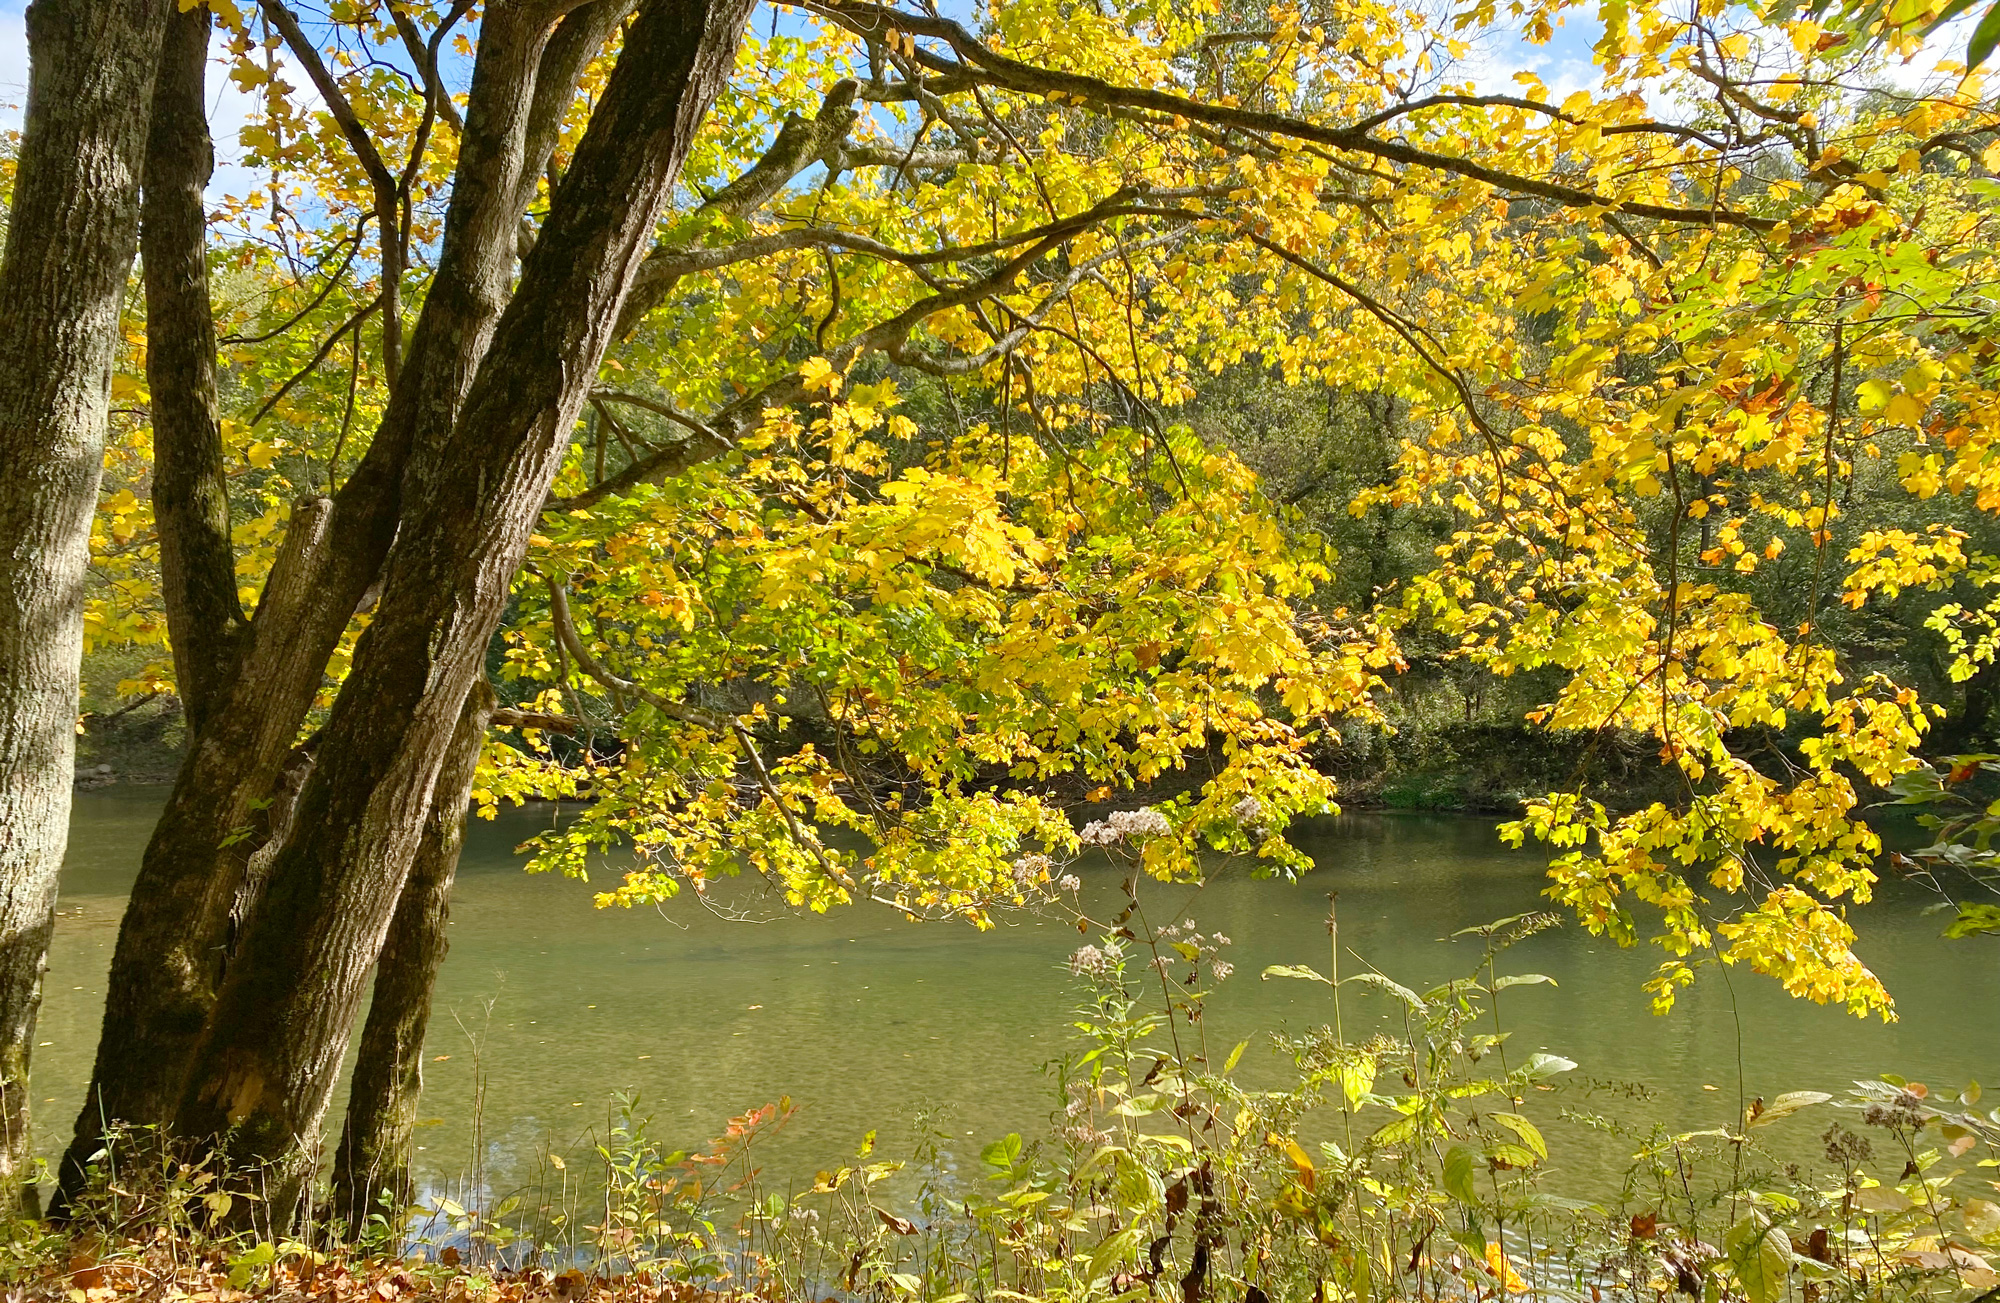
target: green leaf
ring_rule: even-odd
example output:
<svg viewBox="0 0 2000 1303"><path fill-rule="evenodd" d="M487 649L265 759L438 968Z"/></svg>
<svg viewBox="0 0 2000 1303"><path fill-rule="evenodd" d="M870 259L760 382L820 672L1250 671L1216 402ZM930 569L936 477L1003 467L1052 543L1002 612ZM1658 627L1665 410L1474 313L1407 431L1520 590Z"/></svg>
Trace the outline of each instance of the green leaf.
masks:
<svg viewBox="0 0 2000 1303"><path fill-rule="evenodd" d="M1989 8L1969 39L1967 47L1967 71L1976 69L1986 60L2000 40L2000 3Z"/></svg>
<svg viewBox="0 0 2000 1303"><path fill-rule="evenodd" d="M984 1163L997 1169L1010 1170L1015 1167L1023 1151L1024 1145L1022 1137L1017 1133L1009 1133L1006 1137L986 1145L981 1151L981 1158Z"/></svg>
<svg viewBox="0 0 2000 1303"><path fill-rule="evenodd" d="M1392 1120L1379 1129L1371 1136L1371 1140L1378 1145L1385 1146L1403 1143L1415 1137L1417 1133L1417 1121L1415 1117L1406 1116Z"/></svg>
<svg viewBox="0 0 2000 1303"><path fill-rule="evenodd" d="M1958 907L1958 916L1948 924L1942 935L1950 939L1961 939L1973 936L2000 933L2000 904L1961 902Z"/></svg>
<svg viewBox="0 0 2000 1303"><path fill-rule="evenodd" d="M1477 1205L1478 1199L1474 1178L1473 1155L1462 1146L1453 1146L1447 1152L1443 1160L1442 1183L1447 1194L1462 1204Z"/></svg>
<svg viewBox="0 0 2000 1303"><path fill-rule="evenodd" d="M1279 977L1315 981L1324 984L1333 985L1329 980L1308 966L1298 965L1272 965L1263 970L1262 978L1267 980L1273 977Z"/></svg>
<svg viewBox="0 0 2000 1303"><path fill-rule="evenodd" d="M1106 1275L1113 1266L1136 1250L1147 1231L1146 1226L1142 1223L1129 1226L1104 1240L1091 1250L1088 1261L1089 1266L1088 1277L1093 1280Z"/></svg>
<svg viewBox="0 0 2000 1303"><path fill-rule="evenodd" d="M1529 1120L1519 1114L1508 1112L1496 1112L1486 1115L1494 1121L1514 1132L1528 1149L1532 1150L1538 1158L1547 1159L1549 1152L1542 1134Z"/></svg>
<svg viewBox="0 0 2000 1303"><path fill-rule="evenodd" d="M1112 1112L1120 1116L1131 1117L1139 1117L1151 1115L1168 1106L1172 1101L1162 1094L1149 1091L1122 1102L1112 1108Z"/></svg>
<svg viewBox="0 0 2000 1303"><path fill-rule="evenodd" d="M1973 8L1980 0L1951 0L1923 30L1922 34L1927 36L1953 19Z"/></svg>
<svg viewBox="0 0 2000 1303"><path fill-rule="evenodd" d="M272 1264L276 1258L276 1247L268 1241L256 1244L242 1254L229 1260L228 1276L232 1287L239 1290L246 1288L254 1278L259 1268Z"/></svg>
<svg viewBox="0 0 2000 1303"><path fill-rule="evenodd" d="M1754 1210L1726 1233L1724 1244L1725 1254L1749 1303L1774 1303L1785 1294L1792 1257L1786 1237L1774 1228L1762 1212Z"/></svg>
<svg viewBox="0 0 2000 1303"><path fill-rule="evenodd" d="M1757 1115L1750 1120L1749 1125L1754 1127L1768 1124L1808 1107L1829 1101L1832 1097L1829 1093L1814 1091L1796 1091L1781 1094Z"/></svg>
<svg viewBox="0 0 2000 1303"><path fill-rule="evenodd" d="M1531 916L1527 914L1517 914L1493 920L1489 922L1460 929L1450 935L1455 938L1472 935L1491 936Z"/></svg>
<svg viewBox="0 0 2000 1303"><path fill-rule="evenodd" d="M1247 1039L1238 1043L1228 1055L1222 1068L1222 1075L1228 1075L1236 1067L1249 1043Z"/></svg>
<svg viewBox="0 0 2000 1303"><path fill-rule="evenodd" d="M1363 1059L1352 1063L1342 1063L1336 1067L1335 1073L1350 1111L1359 1108L1363 1099L1370 1091L1374 1082L1375 1066L1372 1060Z"/></svg>
<svg viewBox="0 0 2000 1303"><path fill-rule="evenodd" d="M1496 991L1516 986L1540 984L1558 985L1553 978L1543 974L1502 975L1495 981L1492 989Z"/></svg>
<svg viewBox="0 0 2000 1303"><path fill-rule="evenodd" d="M1341 980L1341 985L1359 983L1385 992L1400 1000L1415 1013L1426 1013L1429 1007L1422 998L1409 989L1378 973L1362 973Z"/></svg>
<svg viewBox="0 0 2000 1303"><path fill-rule="evenodd" d="M1531 1056L1520 1071L1530 1079L1540 1079L1573 1070L1578 1066L1574 1061L1552 1054L1539 1052Z"/></svg>

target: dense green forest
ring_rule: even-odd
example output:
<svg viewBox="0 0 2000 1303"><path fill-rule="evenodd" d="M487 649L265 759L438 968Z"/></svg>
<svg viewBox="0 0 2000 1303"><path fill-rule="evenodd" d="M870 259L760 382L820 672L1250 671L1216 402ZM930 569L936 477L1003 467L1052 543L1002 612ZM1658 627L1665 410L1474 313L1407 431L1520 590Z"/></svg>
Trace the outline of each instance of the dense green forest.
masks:
<svg viewBox="0 0 2000 1303"><path fill-rule="evenodd" d="M854 0L336 0L33 0L26 113L6 144L0 354L0 1185L12 1222L3 1269L37 1297L313 1296L1143 1299L1655 1298L1811 1303L2000 1292L1999 1121L1973 1084L1926 1086L1855 1064L1856 1089L1737 1098L1714 1127L1629 1132L1556 1090L1574 1061L1509 1041L1508 948L1563 926L1654 956L1634 1003L1665 1014L1698 983L1758 983L1868 1019L1937 994L1886 985L1856 940L1885 876L1925 894L1967 963L2000 927L1990 841L2000 817L2000 329L1994 311L2000 112L1983 83L2000 16L1925 0L1873 6L1548 0L1000 0L975 10ZM969 1174L930 1148L854 1155L785 1195L759 1186L751 1148L790 1105L746 1113L693 1153L627 1110L584 1172L547 1164L539 1197L426 1188L415 1167L426 1042L466 822L533 801L557 807L522 853L609 909L717 910L748 882L776 909L867 911L977 936L1024 913L1074 931L1077 1007L1053 1124L990 1137ZM1548 873L1513 916L1464 933L1465 975L1421 991L1330 946L1252 976L1324 995L1324 1028L1276 1040L1287 1081L1252 1085L1202 1021L1231 940L1145 911L1146 884L1309 874L1309 831L1368 806L1486 813ZM77 1120L30 1113L32 1057L75 789L144 781L160 801L115 939L95 1060ZM1629 1161L1617 1189L1565 1184L1555 1122L1614 1137ZM1359 999L1393 1014L1349 1035ZM1079 874L1122 882L1108 911Z"/></svg>

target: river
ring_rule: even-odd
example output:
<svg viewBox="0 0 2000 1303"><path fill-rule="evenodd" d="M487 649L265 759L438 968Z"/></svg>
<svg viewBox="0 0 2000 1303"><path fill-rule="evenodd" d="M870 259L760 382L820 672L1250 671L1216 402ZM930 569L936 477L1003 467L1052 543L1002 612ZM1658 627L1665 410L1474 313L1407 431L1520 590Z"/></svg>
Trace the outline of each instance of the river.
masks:
<svg viewBox="0 0 2000 1303"><path fill-rule="evenodd" d="M796 918L749 890L734 903L765 922L724 919L683 900L666 912L595 909L591 885L523 872L513 848L553 815L524 809L471 825L452 909L451 944L430 1029L419 1175L430 1189L458 1189L477 1160L489 1189L520 1181L545 1152L582 1156L605 1130L617 1092L636 1092L657 1136L683 1148L720 1133L728 1117L788 1095L799 1112L764 1152L768 1171L789 1181L850 1156L864 1131L880 1129L882 1153L909 1149L913 1117L931 1109L946 1152L965 1156L1004 1132L1045 1129L1055 1097L1044 1065L1075 1045L1067 1028L1076 991L1063 961L1082 939L1061 920L1019 916L984 934L956 924L912 924L876 906ZM1900 1021L1886 1025L1787 998L1773 982L1740 971L1726 984L1710 969L1667 1018L1650 1015L1639 987L1660 957L1645 947L1626 951L1570 925L1520 944L1502 961L1502 971L1547 973L1557 983L1508 990L1502 1011L1517 1053L1546 1048L1578 1062L1564 1090L1689 1127L1726 1123L1742 1096L1845 1087L1853 1078L1889 1072L1942 1085L2000 1079L2000 971L1988 941L1944 942L1926 896L1890 883L1878 904L1855 912L1863 954L1899 999ZM1478 941L1448 939L1455 930L1539 907L1540 859L1499 845L1491 820L1354 813L1303 843L1320 867L1295 886L1222 867L1202 890L1148 885L1144 902L1155 922L1184 911L1206 931L1226 933L1235 974L1216 990L1205 1021L1211 1046L1253 1039L1240 1071L1275 1082L1283 1065L1260 1032L1300 1030L1329 1020L1324 987L1257 977L1271 963L1326 964L1325 893L1337 890L1345 948L1418 990L1473 967ZM59 1150L86 1083L118 917L163 793L141 788L78 793L34 1070L38 1136L46 1153ZM1082 867L1085 903L1112 901L1120 874L1110 866ZM1386 1012L1374 997L1349 1005L1349 1032Z"/></svg>

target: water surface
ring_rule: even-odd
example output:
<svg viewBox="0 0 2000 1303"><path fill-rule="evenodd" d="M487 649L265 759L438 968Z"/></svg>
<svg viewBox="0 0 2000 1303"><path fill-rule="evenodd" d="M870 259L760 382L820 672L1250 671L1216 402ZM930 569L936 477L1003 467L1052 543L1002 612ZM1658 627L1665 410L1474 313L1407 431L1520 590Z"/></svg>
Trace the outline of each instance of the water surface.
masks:
<svg viewBox="0 0 2000 1303"><path fill-rule="evenodd" d="M664 912L595 909L590 885L524 873L513 848L554 816L526 810L471 825L452 909L451 943L429 1036L420 1175L433 1188L456 1188L477 1161L490 1188L529 1179L545 1151L585 1153L621 1092L637 1093L659 1136L683 1148L720 1132L729 1117L788 1095L800 1111L766 1151L767 1170L782 1182L838 1162L868 1129L880 1129L884 1151L909 1145L913 1119L926 1110L960 1155L1009 1130L1033 1134L1047 1125L1054 1097L1045 1065L1076 1046L1067 1027L1078 992L1062 963L1083 938L1060 920L1020 916L983 935L961 925L913 924L874 906L799 918L753 890L733 902L760 922L722 918L685 899ZM1508 954L1502 971L1548 973L1558 984L1510 989L1501 1010L1515 1053L1547 1048L1581 1064L1564 1098L1581 1108L1619 1107L1689 1127L1725 1123L1743 1097L1810 1088L1840 1090L1854 1078L1889 1071L1940 1084L2000 1080L2000 971L1986 942L1943 942L1926 897L1891 883L1879 904L1855 912L1863 954L1898 998L1901 1021L1886 1025L1789 999L1769 980L1738 972L1728 985L1707 972L1669 1018L1651 1016L1640 988L1660 954L1620 948L1570 927L1530 939ZM1201 890L1148 885L1143 903L1155 923L1182 913L1230 937L1235 974L1216 991L1203 1024L1218 1057L1247 1036L1243 1073L1275 1084L1283 1066L1262 1033L1306 1030L1331 1018L1323 986L1256 977L1270 963L1327 965L1326 892L1337 890L1347 971L1362 959L1418 989L1472 968L1479 942L1447 939L1456 930L1539 907L1541 859L1499 846L1490 820L1356 813L1304 842L1320 867L1295 886L1224 868ZM117 922L162 792L118 789L78 794L35 1065L38 1136L46 1153L58 1151L83 1094ZM1115 898L1118 870L1082 867L1087 904ZM1349 1034L1387 1014L1380 999L1348 1005ZM1644 1099L1577 1088L1585 1081L1643 1084Z"/></svg>

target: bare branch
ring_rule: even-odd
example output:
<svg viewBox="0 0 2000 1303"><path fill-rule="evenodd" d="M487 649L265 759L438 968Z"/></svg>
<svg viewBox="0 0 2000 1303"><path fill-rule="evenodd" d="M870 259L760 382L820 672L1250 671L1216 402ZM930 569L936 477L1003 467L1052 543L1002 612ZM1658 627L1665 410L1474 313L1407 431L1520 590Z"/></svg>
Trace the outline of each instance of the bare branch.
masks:
<svg viewBox="0 0 2000 1303"><path fill-rule="evenodd" d="M458 134L463 134L464 123L439 74L437 56L443 37L472 6L473 0L454 0L452 6L431 37L427 39L401 4L391 4L390 9L396 28L407 52L421 74L432 109Z"/></svg>
<svg viewBox="0 0 2000 1303"><path fill-rule="evenodd" d="M490 727L528 729L570 735L574 735L586 731L588 727L583 721L567 716L504 708L493 710L489 723Z"/></svg>
<svg viewBox="0 0 2000 1303"><path fill-rule="evenodd" d="M794 843L811 852L823 872L846 888L855 888L853 879L828 859L818 839L807 834L774 782L750 731L734 717L718 715L666 699L632 681L616 675L586 650L574 627L564 586L552 576L543 576L550 598L552 619L560 641L583 670L600 683L618 693L634 697L669 717L715 732L729 732L744 750L760 789L782 815Z"/></svg>
<svg viewBox="0 0 2000 1303"><path fill-rule="evenodd" d="M664 299L680 276L688 273L675 267L674 255L686 251L687 244L717 219L742 217L763 206L799 173L840 142L860 115L854 107L860 84L844 78L829 88L818 112L810 122L793 114L789 116L760 160L705 203L681 225L680 230L641 264L620 314L617 333L626 334Z"/></svg>
<svg viewBox="0 0 2000 1303"><path fill-rule="evenodd" d="M1012 329L974 365L905 348L910 334L926 318L953 307L977 302L1009 290L1020 273L1076 234L1116 215L1150 215L1176 220L1198 220L1202 213L1170 207L1160 208L1131 203L1133 191L1119 191L1084 212L1011 237L974 246L920 254L898 251L862 237L810 231L780 233L771 239L791 241L784 247L812 247L823 240L827 246L876 253L916 264L957 260L1013 248L1031 238L1034 243L986 276L922 298L895 315L855 335L826 353L842 369L867 352L884 352L897 362L937 374L955 374L976 369L1017 346L1020 337ZM677 473L730 449L739 436L759 420L764 410L794 402L806 392L800 375L794 370L725 406L706 422L697 421L664 399L648 398L622 391L597 391L601 398L646 407L688 429L691 437L668 446L590 488L566 498L550 498L545 511L577 510ZM1030 329L1073 283L1050 295L1021 330ZM1083 274L1117 254L1105 254L1084 264Z"/></svg>
<svg viewBox="0 0 2000 1303"><path fill-rule="evenodd" d="M717 733L733 731L734 721L700 709L669 700L613 672L585 648L575 628L564 585L551 575L543 575L550 599L551 619L560 642L580 668L601 684L616 693L635 698L670 718Z"/></svg>
<svg viewBox="0 0 2000 1303"><path fill-rule="evenodd" d="M279 31L292 55L302 64L372 185L380 248L383 317L382 340L385 376L393 389L400 370L400 280L405 264L401 215L401 189L350 102L292 11L280 0L261 0L261 7Z"/></svg>
<svg viewBox="0 0 2000 1303"><path fill-rule="evenodd" d="M357 253L367 224L375 214L369 213L362 216L357 223L353 236L343 242L348 246L339 266L328 278L325 284L303 308L271 331L255 336L225 335L218 342L223 345L251 345L265 343L284 334L319 307L339 284Z"/></svg>
<svg viewBox="0 0 2000 1303"><path fill-rule="evenodd" d="M914 14L865 0L810 0L807 6L861 35L877 37L898 30L943 41L957 58L949 59L931 49L917 46L913 59L924 69L943 75L969 76L978 82L1018 93L1153 114L1162 127L1183 120L1320 144L1393 162L1475 179L1504 192L1537 197L1568 206L1611 209L1658 220L1706 226L1729 225L1761 231L1773 229L1777 222L1724 208L1700 209L1619 200L1573 185L1507 173L1473 159L1428 151L1404 142L1379 139L1353 126L1328 126L1274 112L1209 103L1161 90L1116 85L1095 77L1041 68L1002 55L985 46L964 25L938 16Z"/></svg>
<svg viewBox="0 0 2000 1303"><path fill-rule="evenodd" d="M1351 132L1365 132L1402 116L1441 106L1484 107L1507 107L1542 115L1569 125L1582 126L1585 121L1549 103L1514 96L1500 95L1435 94L1419 99L1391 106L1346 127ZM1728 149L1730 145L1694 128L1655 121L1638 122L1601 127L1601 135L1662 134L1696 141L1717 150ZM1763 137L1737 142L1743 145L1760 143Z"/></svg>
<svg viewBox="0 0 2000 1303"><path fill-rule="evenodd" d="M383 306L388 294L386 290L354 314L331 334L307 363L291 376L252 416L249 425L253 427L260 423L291 390L315 370L330 354L341 338L351 331L357 331L366 318Z"/></svg>

